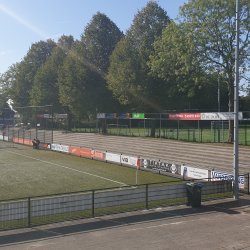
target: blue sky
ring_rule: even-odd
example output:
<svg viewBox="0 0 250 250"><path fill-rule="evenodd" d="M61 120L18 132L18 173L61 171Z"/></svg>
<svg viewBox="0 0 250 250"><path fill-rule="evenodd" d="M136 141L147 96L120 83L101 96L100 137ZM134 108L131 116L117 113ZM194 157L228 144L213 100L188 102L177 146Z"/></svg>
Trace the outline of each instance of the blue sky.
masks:
<svg viewBox="0 0 250 250"><path fill-rule="evenodd" d="M137 11L146 6L148 0L128 0L124 1L118 0L39 0L0 0L0 32L1 36L0 49L0 74L5 72L13 64L22 60L33 43L51 38L56 41L62 34L74 36L74 39L79 39L84 30L85 26L89 23L93 15L99 11L105 14L125 33L130 26ZM171 19L175 19L179 12L179 7L189 0L159 0L158 3L167 13Z"/></svg>

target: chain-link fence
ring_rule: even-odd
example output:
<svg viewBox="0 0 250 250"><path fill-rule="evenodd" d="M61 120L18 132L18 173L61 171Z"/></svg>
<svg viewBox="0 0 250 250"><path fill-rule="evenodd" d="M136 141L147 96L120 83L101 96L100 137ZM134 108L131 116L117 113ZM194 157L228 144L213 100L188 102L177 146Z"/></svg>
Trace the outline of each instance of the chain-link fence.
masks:
<svg viewBox="0 0 250 250"><path fill-rule="evenodd" d="M45 106L25 107L17 107L13 108L16 112L12 112L12 117L3 118L3 125L1 129L3 140L9 141L13 141L13 138L17 138L25 140L30 140L37 139L44 143L53 143L53 122L54 124L53 115L53 106L49 105ZM9 113L9 110L5 109L3 113Z"/></svg>
<svg viewBox="0 0 250 250"><path fill-rule="evenodd" d="M180 120L169 119L169 114L146 114L144 119L134 119L130 117L126 119L121 119L117 118L113 119L98 119L96 131L97 132L109 135L115 135L135 137L149 137L165 139L171 139L180 141L197 142L202 143L206 142L213 143L224 143L228 141L229 127L229 120ZM246 145L250 145L250 125L249 112L243 112L243 119L239 121L239 144ZM78 130L78 132L91 132L91 130L87 130L83 128Z"/></svg>

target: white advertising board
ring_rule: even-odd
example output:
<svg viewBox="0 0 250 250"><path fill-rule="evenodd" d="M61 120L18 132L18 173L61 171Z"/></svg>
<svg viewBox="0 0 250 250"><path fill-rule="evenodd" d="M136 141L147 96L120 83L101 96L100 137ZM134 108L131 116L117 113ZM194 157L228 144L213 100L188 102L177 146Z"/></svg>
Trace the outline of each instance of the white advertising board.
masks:
<svg viewBox="0 0 250 250"><path fill-rule="evenodd" d="M121 163L124 164L131 165L136 167L137 165L137 159L138 159L137 157L133 157L126 155L122 155L120 156L121 158Z"/></svg>
<svg viewBox="0 0 250 250"><path fill-rule="evenodd" d="M215 171L211 171L211 181L228 180L232 180L233 182L234 178L234 175L232 174L223 173ZM239 186L239 188L244 189L244 176L239 176L238 180Z"/></svg>
<svg viewBox="0 0 250 250"><path fill-rule="evenodd" d="M108 153L107 151L106 156L106 160L108 161L120 163L120 155L118 154Z"/></svg>
<svg viewBox="0 0 250 250"><path fill-rule="evenodd" d="M184 175L186 177L198 179L208 179L208 170L196 168L185 166L181 166L181 175Z"/></svg>
<svg viewBox="0 0 250 250"><path fill-rule="evenodd" d="M105 113L97 113L97 118L105 118Z"/></svg>
<svg viewBox="0 0 250 250"><path fill-rule="evenodd" d="M201 113L201 120L234 120L234 113L232 112L216 112L212 113ZM240 120L244 119L243 118L242 112L239 112L238 115L238 119Z"/></svg>
<svg viewBox="0 0 250 250"><path fill-rule="evenodd" d="M62 145L58 144L52 144L51 147L52 150L64 152L69 153L69 146Z"/></svg>

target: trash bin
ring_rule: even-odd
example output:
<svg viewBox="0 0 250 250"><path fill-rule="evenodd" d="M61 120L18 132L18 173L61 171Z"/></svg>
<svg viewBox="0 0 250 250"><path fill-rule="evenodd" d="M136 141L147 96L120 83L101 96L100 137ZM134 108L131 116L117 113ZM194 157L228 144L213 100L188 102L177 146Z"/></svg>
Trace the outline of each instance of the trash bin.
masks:
<svg viewBox="0 0 250 250"><path fill-rule="evenodd" d="M188 206L191 205L193 207L200 207L201 205L201 189L203 186L203 184L202 183L198 183L193 182L189 183L186 183L187 191L187 196L188 200L187 204Z"/></svg>

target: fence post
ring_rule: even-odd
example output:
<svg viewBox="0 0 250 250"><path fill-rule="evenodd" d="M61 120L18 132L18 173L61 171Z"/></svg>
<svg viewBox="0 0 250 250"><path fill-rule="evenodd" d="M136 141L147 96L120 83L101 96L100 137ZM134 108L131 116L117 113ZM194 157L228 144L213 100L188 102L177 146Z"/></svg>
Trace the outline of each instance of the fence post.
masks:
<svg viewBox="0 0 250 250"><path fill-rule="evenodd" d="M248 174L248 196L249 194L249 172Z"/></svg>
<svg viewBox="0 0 250 250"><path fill-rule="evenodd" d="M31 225L31 201L29 197L28 199L28 227L32 226Z"/></svg>
<svg viewBox="0 0 250 250"><path fill-rule="evenodd" d="M92 217L96 216L95 215L94 210L95 210L94 201L95 200L94 197L94 192L96 191L92 190Z"/></svg>
<svg viewBox="0 0 250 250"><path fill-rule="evenodd" d="M245 145L247 145L247 121L245 124Z"/></svg>
<svg viewBox="0 0 250 250"><path fill-rule="evenodd" d="M146 198L146 209L148 209L148 184L146 184L146 188L145 192Z"/></svg>

